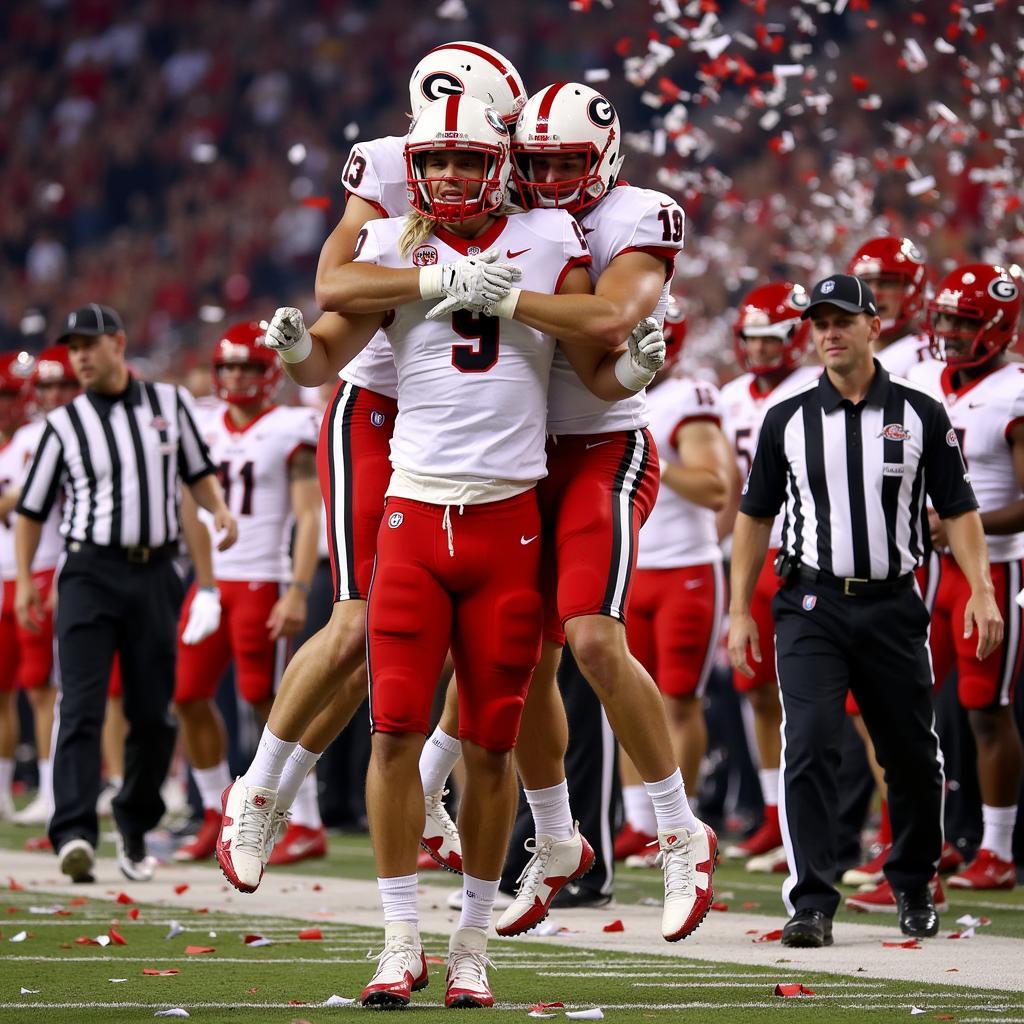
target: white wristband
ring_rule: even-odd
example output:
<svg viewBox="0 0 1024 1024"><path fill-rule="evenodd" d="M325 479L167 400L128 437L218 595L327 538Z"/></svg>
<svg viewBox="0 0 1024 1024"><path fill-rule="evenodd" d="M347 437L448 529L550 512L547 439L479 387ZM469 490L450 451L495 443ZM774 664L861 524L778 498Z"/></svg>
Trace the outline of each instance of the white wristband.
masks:
<svg viewBox="0 0 1024 1024"><path fill-rule="evenodd" d="M614 373L617 380L624 388L632 392L638 392L650 384L656 374L638 365L628 351L622 353L617 360L614 367Z"/></svg>
<svg viewBox="0 0 1024 1024"><path fill-rule="evenodd" d="M304 329L303 334L293 346L287 349L278 350L278 355L281 360L289 364L299 363L307 359L311 353L312 347L312 341L308 329Z"/></svg>
<svg viewBox="0 0 1024 1024"><path fill-rule="evenodd" d="M512 319L514 315L521 293L521 289L512 287L506 296L493 306L491 315L508 319Z"/></svg>
<svg viewBox="0 0 1024 1024"><path fill-rule="evenodd" d="M420 299L431 300L442 298L444 294L441 284L442 265L432 265L420 269L419 278Z"/></svg>

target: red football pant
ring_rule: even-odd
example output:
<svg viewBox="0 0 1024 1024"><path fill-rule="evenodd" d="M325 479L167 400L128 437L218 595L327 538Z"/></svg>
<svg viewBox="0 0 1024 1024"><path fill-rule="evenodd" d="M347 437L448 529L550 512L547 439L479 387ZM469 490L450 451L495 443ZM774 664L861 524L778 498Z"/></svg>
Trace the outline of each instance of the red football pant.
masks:
<svg viewBox="0 0 1024 1024"><path fill-rule="evenodd" d="M377 541L377 561L369 598L367 621L371 730L399 733L428 733L435 686L450 647L459 691L459 736L495 752L515 746L526 690L540 655L542 616L538 582L541 528L534 490L507 500L477 505L447 507L451 530L446 527L446 507L400 498L389 498Z"/></svg>
<svg viewBox="0 0 1024 1024"><path fill-rule="evenodd" d="M397 401L341 380L336 388L322 421L317 450L318 475L326 511L327 535L333 577L335 601L358 599L366 600L372 578L377 536L384 508L386 490L391 476L390 447L397 411Z"/></svg>
<svg viewBox="0 0 1024 1024"><path fill-rule="evenodd" d="M562 645L565 641L564 622L573 617L600 613L624 621L637 552L639 531L650 513L657 496L660 473L656 445L650 433L646 429L589 435L563 435L549 439L547 447L548 475L537 487L545 534L545 545L542 584L545 609L544 637Z"/></svg>
<svg viewBox="0 0 1024 1024"><path fill-rule="evenodd" d="M774 638L775 627L771 607L772 600L781 585L781 581L774 571L774 562L779 549L770 548L758 576L751 602L751 614L757 627L762 662L754 662L748 651L747 660L748 666L753 669L753 677L748 677L737 671L733 671L734 688L741 694L767 685L776 685L775 647Z"/></svg>
<svg viewBox="0 0 1024 1024"><path fill-rule="evenodd" d="M23 628L17 621L15 610L16 581L3 581L2 611L0 609L0 691L8 691L16 687L20 689L33 689L48 685L53 671L53 614L47 610L39 623L39 632L32 632ZM55 569L33 572L33 577L45 610L53 583Z"/></svg>
<svg viewBox="0 0 1024 1024"><path fill-rule="evenodd" d="M673 697L701 696L714 663L720 635L725 598L725 582L721 563L715 563L674 569L638 569L635 574L626 619L626 632L629 649L651 675L663 693Z"/></svg>
<svg viewBox="0 0 1024 1024"><path fill-rule="evenodd" d="M236 689L243 698L252 705L271 698L287 661L288 646L286 638L271 641L266 623L271 611L281 594L280 584L273 582L217 581L221 602L222 614L219 629L196 645L185 645L181 639L196 590L195 584L191 587L183 605L179 619L175 693L175 703L213 699L230 662L234 660Z"/></svg>

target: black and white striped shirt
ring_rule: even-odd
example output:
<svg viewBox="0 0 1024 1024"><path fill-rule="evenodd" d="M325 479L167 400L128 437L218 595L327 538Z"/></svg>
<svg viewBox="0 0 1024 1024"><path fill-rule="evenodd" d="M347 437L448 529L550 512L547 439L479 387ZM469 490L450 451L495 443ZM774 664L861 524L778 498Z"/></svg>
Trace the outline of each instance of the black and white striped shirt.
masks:
<svg viewBox="0 0 1024 1024"><path fill-rule="evenodd" d="M17 512L35 520L44 521L63 483L65 500L61 534L67 539L114 547L159 547L179 538L179 483L191 484L215 470L195 423L189 395L181 387L163 383L142 383L134 378L122 396L108 396L87 391L49 415L20 496Z"/></svg>
<svg viewBox="0 0 1024 1024"><path fill-rule="evenodd" d="M891 377L875 359L875 373L866 398L855 406L838 394L827 373L767 411L740 507L745 514L760 518L774 517L784 505L783 549L807 568L865 580L892 580L911 571L922 562L928 544L921 521L926 493L942 518L978 508L955 434L943 405L905 379Z"/></svg>

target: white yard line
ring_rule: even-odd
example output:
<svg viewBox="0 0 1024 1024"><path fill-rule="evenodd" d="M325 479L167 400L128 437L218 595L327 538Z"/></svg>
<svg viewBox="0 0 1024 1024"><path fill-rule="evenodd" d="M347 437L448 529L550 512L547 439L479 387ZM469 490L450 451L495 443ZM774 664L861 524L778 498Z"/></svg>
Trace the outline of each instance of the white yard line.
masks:
<svg viewBox="0 0 1024 1024"><path fill-rule="evenodd" d="M717 961L774 970L788 978L824 971L853 976L856 980L875 978L949 985L967 989L982 988L1021 991L1022 941L986 934L983 928L973 939L950 942L942 938L924 941L920 950L882 948L882 942L902 940L893 916L874 915L861 924L837 923L834 946L817 950L790 949L775 943L755 943L747 932L763 933L782 926L784 919L733 911L711 914L698 931L681 943L666 944L660 936L660 909L625 904L594 910L559 910L549 920L572 931L548 937L529 936L530 942L683 960L672 969L694 968L693 961ZM217 913L250 918L288 918L310 925L353 925L381 928L380 907L376 883L325 876L292 875L278 870L268 873L256 895L239 894L228 886L217 869L199 865L166 865L151 884L130 883L121 877L112 858L97 862L97 885L72 885L59 873L55 857L4 850L4 874L14 876L26 890L113 900L122 890L138 901L159 905L168 918L186 916L191 909L204 906ZM447 936L457 924L458 914L445 906L451 889L428 883L421 886L421 926L424 932ZM623 921L624 931L604 933L603 926L616 919ZM441 943L428 938L429 952L443 952ZM946 915L943 935L954 926L952 915ZM188 883L189 890L175 895L174 885ZM114 916L126 916L127 909L115 904ZM189 920L189 926L201 929L204 922ZM686 1004L679 1008L700 1008L703 1004ZM227 927L222 917L215 926Z"/></svg>

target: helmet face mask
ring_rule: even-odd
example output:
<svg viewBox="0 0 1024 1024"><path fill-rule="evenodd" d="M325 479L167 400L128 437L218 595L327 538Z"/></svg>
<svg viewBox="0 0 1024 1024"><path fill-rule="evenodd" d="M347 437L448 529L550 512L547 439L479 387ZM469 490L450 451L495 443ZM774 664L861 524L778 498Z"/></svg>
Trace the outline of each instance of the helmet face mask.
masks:
<svg viewBox="0 0 1024 1024"><path fill-rule="evenodd" d="M935 298L929 305L927 331L933 356L944 361L956 371L982 366L1000 354L1016 340L1022 301L1020 284L1002 267L986 264L968 264L955 270L940 283Z"/></svg>
<svg viewBox="0 0 1024 1024"><path fill-rule="evenodd" d="M881 330L886 335L909 331L919 320L927 298L928 274L922 253L909 238L894 236L883 236L864 243L850 261L846 272L864 280L875 291L882 317ZM902 288L894 309L886 308L888 297L886 292L895 287Z"/></svg>
<svg viewBox="0 0 1024 1024"><path fill-rule="evenodd" d="M263 344L264 332L256 322L236 324L229 328L216 345L211 366L214 392L219 399L233 405L252 405L271 401L281 381L281 369L275 354ZM236 367L244 369L240 375L233 374L227 371Z"/></svg>
<svg viewBox="0 0 1024 1024"><path fill-rule="evenodd" d="M806 292L799 284L784 282L754 288L742 301L734 328L734 349L737 362L744 371L760 376L791 371L801 364L806 356L810 339L810 323L799 318L810 301ZM770 345L766 351L750 352L748 344L751 339L770 339L777 344Z"/></svg>
<svg viewBox="0 0 1024 1024"><path fill-rule="evenodd" d="M530 98L519 116L512 145L516 186L526 207L560 208L576 215L597 203L616 183L623 161L619 120L612 104L596 90L579 83L555 83Z"/></svg>

